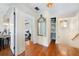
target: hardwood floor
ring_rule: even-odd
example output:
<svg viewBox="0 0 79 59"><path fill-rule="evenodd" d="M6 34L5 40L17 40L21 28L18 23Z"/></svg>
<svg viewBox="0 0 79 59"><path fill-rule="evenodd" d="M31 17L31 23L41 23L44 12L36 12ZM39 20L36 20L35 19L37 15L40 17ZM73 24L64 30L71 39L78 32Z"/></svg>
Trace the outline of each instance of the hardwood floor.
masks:
<svg viewBox="0 0 79 59"><path fill-rule="evenodd" d="M25 51L19 55L17 56L25 56Z"/></svg>
<svg viewBox="0 0 79 59"><path fill-rule="evenodd" d="M26 48L25 52L24 52L18 56L25 56L23 55L28 56L79 56L79 49L78 48L74 48L69 46L60 44L60 45L55 44L55 42L53 41L51 42L48 48L44 46L37 44L33 44L30 40L29 43L30 41L29 45L26 41ZM11 51L9 47L6 48L0 51L0 56L12 56L12 55Z"/></svg>
<svg viewBox="0 0 79 59"><path fill-rule="evenodd" d="M30 40L30 44L28 46L26 42L26 46L25 55L28 56L79 56L79 49L71 47L65 45L59 44L61 45L56 45L54 41L52 41L48 48L38 44L33 44Z"/></svg>
<svg viewBox="0 0 79 59"><path fill-rule="evenodd" d="M6 48L1 50L0 51L0 56L12 56L12 53L9 47Z"/></svg>

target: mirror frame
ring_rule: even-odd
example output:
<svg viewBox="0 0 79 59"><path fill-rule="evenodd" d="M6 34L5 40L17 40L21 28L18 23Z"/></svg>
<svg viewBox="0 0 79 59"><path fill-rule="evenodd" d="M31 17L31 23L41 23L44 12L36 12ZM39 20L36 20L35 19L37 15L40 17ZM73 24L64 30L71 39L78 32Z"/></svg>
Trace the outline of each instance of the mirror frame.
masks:
<svg viewBox="0 0 79 59"><path fill-rule="evenodd" d="M42 13L37 21L37 35L40 36L46 36L46 20L42 15ZM42 23L45 22L45 26L44 31L45 29L45 34L40 34L39 32L40 28L39 27L39 23ZM42 19L42 20L41 21L41 19Z"/></svg>

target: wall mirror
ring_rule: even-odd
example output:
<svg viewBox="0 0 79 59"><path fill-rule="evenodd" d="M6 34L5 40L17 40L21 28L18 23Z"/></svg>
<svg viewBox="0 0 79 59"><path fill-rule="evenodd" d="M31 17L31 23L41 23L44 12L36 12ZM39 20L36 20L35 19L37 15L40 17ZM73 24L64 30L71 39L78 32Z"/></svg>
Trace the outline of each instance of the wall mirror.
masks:
<svg viewBox="0 0 79 59"><path fill-rule="evenodd" d="M41 14L40 17L37 22L37 32L38 36L45 36L46 34L46 20Z"/></svg>
<svg viewBox="0 0 79 59"><path fill-rule="evenodd" d="M68 21L67 20L64 20L60 21L60 23L62 28L67 28L68 26Z"/></svg>
<svg viewBox="0 0 79 59"><path fill-rule="evenodd" d="M61 20L60 22L61 28L67 28L68 26L68 21L66 20Z"/></svg>

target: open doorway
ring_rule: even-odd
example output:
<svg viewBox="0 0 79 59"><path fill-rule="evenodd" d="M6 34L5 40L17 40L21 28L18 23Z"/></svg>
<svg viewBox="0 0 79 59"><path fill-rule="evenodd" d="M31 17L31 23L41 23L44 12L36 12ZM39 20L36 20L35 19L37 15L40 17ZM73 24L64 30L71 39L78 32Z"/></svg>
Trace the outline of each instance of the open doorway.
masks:
<svg viewBox="0 0 79 59"><path fill-rule="evenodd" d="M10 19L8 17L5 21L4 19L2 25L2 30L0 32L0 55L3 56L11 56L12 54L10 47L11 43L10 28Z"/></svg>
<svg viewBox="0 0 79 59"><path fill-rule="evenodd" d="M8 55L6 56L10 56L15 55L15 24L16 26L15 22L16 18L14 17L16 17L15 12L10 13L8 16L5 16L2 23L2 28L1 26L2 30L0 32L0 55L4 56Z"/></svg>
<svg viewBox="0 0 79 59"><path fill-rule="evenodd" d="M29 17L25 19L25 46L31 45L30 44L32 32L31 27L31 19Z"/></svg>
<svg viewBox="0 0 79 59"><path fill-rule="evenodd" d="M51 18L51 37L52 41L56 41L56 17L52 17L54 18Z"/></svg>

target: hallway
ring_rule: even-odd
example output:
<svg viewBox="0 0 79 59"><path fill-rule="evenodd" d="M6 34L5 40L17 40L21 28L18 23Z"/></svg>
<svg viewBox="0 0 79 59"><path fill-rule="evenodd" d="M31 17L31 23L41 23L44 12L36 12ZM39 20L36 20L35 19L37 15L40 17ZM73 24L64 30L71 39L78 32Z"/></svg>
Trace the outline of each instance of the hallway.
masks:
<svg viewBox="0 0 79 59"><path fill-rule="evenodd" d="M52 41L48 48L40 45L38 44L33 44L30 40L30 45L25 44L27 45L26 46L25 55L28 56L79 56L79 49L67 46L68 45L61 45L63 44L59 45L56 45L54 41Z"/></svg>
<svg viewBox="0 0 79 59"><path fill-rule="evenodd" d="M22 3L18 4L19 3L11 4L7 3L9 4L4 3L6 4L0 4L0 9L1 7L0 13L1 11L0 20L1 18L0 23L0 31L1 43L1 47L2 47L8 43L8 44L10 47L11 48L6 48L0 51L0 55L12 55L11 53L15 54L17 57L17 55L22 56L20 55L26 56L24 55L29 56L79 56L79 42L78 38L79 40L79 35L77 35L79 32L79 3L75 4L71 3L72 4L68 3L54 3L55 7L51 2L52 6L51 8L48 7L49 3L28 3L30 4L24 3L26 4ZM4 40L3 39L8 36L10 38L10 42L8 39L8 41ZM31 43L26 42L26 44L25 45L25 41L28 41L27 39L31 39L33 40L29 41ZM51 43L51 38L52 40L54 39L56 40L56 44L55 41L52 41ZM76 35L76 39L75 37ZM6 41L6 43L4 42ZM37 44L34 44L35 43ZM66 44L68 45L65 45Z"/></svg>

